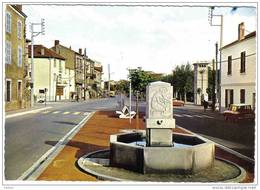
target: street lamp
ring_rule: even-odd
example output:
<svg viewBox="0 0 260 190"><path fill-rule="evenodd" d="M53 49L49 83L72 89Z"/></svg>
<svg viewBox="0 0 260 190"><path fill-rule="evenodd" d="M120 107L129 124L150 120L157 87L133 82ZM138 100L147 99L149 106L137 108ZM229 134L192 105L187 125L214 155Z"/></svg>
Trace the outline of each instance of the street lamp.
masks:
<svg viewBox="0 0 260 190"><path fill-rule="evenodd" d="M31 31L31 107L33 107L34 103L34 91L33 93L34 85L34 62L33 64L34 56L34 37L38 36L40 34L45 35L45 20L42 18L40 23L30 23ZM41 31L34 31L34 26L36 25L40 25L41 27Z"/></svg>

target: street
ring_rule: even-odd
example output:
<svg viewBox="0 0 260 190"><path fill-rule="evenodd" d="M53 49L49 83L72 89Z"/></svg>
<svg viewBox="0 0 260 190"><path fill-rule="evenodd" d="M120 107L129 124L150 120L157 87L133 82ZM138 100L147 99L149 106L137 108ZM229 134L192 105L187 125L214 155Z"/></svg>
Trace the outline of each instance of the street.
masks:
<svg viewBox="0 0 260 190"><path fill-rule="evenodd" d="M35 162L51 148L55 145L50 142L57 142L81 121L91 112L97 110L114 110L118 109L118 103L119 97L114 98L110 98L90 100L82 102L50 103L46 105L53 107L50 109L41 111L37 113L14 117L6 120L5 125L5 176L7 180L14 180L20 177ZM215 117L211 114L209 109L206 113L201 112L201 110L194 111L192 105L186 105L183 107L174 107L174 117L176 120L176 125L182 127L209 139L215 142L223 145L249 157L253 158L254 154L254 124L232 123L224 121L220 115ZM140 111L145 111L145 101L140 104ZM134 100L132 105L135 105ZM132 108L134 111L134 106Z"/></svg>
<svg viewBox="0 0 260 190"><path fill-rule="evenodd" d="M52 147L55 145L47 142L57 142L64 136L84 118L91 112L96 110L115 109L116 105L115 99L103 99L91 100L84 102L51 103L47 103L48 106L52 106L52 108L35 114L28 114L11 118L5 120L5 176L7 180L14 180L18 178L35 162Z"/></svg>

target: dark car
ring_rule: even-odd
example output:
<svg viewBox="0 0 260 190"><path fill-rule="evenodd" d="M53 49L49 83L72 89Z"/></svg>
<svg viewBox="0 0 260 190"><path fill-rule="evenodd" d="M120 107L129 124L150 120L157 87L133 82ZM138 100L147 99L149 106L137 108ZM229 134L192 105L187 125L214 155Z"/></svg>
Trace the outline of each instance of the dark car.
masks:
<svg viewBox="0 0 260 190"><path fill-rule="evenodd" d="M230 120L234 121L243 120L247 120L254 121L255 117L255 114L251 107L251 105L243 104L231 104L228 110L224 111L223 115L224 115L225 120Z"/></svg>

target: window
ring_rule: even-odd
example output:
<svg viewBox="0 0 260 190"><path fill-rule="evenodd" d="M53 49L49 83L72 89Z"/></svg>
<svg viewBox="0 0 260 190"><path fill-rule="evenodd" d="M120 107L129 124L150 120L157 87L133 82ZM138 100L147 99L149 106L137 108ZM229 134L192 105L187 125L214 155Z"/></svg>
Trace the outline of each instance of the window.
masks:
<svg viewBox="0 0 260 190"><path fill-rule="evenodd" d="M59 72L62 73L62 69L61 60L59 60Z"/></svg>
<svg viewBox="0 0 260 190"><path fill-rule="evenodd" d="M54 57L54 68L56 68L56 59Z"/></svg>
<svg viewBox="0 0 260 190"><path fill-rule="evenodd" d="M6 100L5 98L6 102L10 102L11 100L11 86L12 84L11 79L6 79L6 98L5 96Z"/></svg>
<svg viewBox="0 0 260 190"><path fill-rule="evenodd" d="M245 103L245 89L240 89L240 103Z"/></svg>
<svg viewBox="0 0 260 190"><path fill-rule="evenodd" d="M21 20L18 20L17 23L17 33L18 39L21 39L22 37L22 24Z"/></svg>
<svg viewBox="0 0 260 190"><path fill-rule="evenodd" d="M232 71L232 56L228 56L228 70L227 74L230 75L231 75Z"/></svg>
<svg viewBox="0 0 260 190"><path fill-rule="evenodd" d="M6 41L5 48L5 63L7 64L11 64L11 42L10 41Z"/></svg>
<svg viewBox="0 0 260 190"><path fill-rule="evenodd" d="M246 59L245 61L246 54L245 50L244 52L241 52L241 62L240 73L245 73L245 63Z"/></svg>
<svg viewBox="0 0 260 190"><path fill-rule="evenodd" d="M6 21L5 25L6 29L6 32L11 33L11 14L8 12L6 12L6 20L4 21Z"/></svg>
<svg viewBox="0 0 260 190"><path fill-rule="evenodd" d="M22 50L21 46L18 46L18 54L17 52L18 62L17 63L19 67L22 67Z"/></svg>
<svg viewBox="0 0 260 190"><path fill-rule="evenodd" d="M20 100L22 99L22 82L23 81L19 80L17 82L17 99Z"/></svg>

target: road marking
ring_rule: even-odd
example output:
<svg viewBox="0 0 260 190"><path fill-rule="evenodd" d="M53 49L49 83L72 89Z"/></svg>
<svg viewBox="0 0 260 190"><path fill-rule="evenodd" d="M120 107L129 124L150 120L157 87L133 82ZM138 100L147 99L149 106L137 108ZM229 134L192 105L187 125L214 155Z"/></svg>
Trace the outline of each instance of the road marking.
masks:
<svg viewBox="0 0 260 190"><path fill-rule="evenodd" d="M205 115L201 115L204 117L209 118L215 118L210 116Z"/></svg>
<svg viewBox="0 0 260 190"><path fill-rule="evenodd" d="M51 111L45 111L41 113L46 114L50 112Z"/></svg>
<svg viewBox="0 0 260 190"><path fill-rule="evenodd" d="M21 112L13 114L7 115L5 115L5 119L11 118L27 114L32 113L37 113L44 110L52 108L53 107L45 107L43 108L38 109L27 111Z"/></svg>
<svg viewBox="0 0 260 190"><path fill-rule="evenodd" d="M52 112L52 114L56 114L62 112L60 111L54 111L56 112Z"/></svg>
<svg viewBox="0 0 260 190"><path fill-rule="evenodd" d="M91 113L88 112L86 112L82 115L87 115Z"/></svg>
<svg viewBox="0 0 260 190"><path fill-rule="evenodd" d="M182 117L182 115L176 114L173 115L177 117Z"/></svg>
<svg viewBox="0 0 260 190"><path fill-rule="evenodd" d="M78 115L82 112L74 112L73 115Z"/></svg>
<svg viewBox="0 0 260 190"><path fill-rule="evenodd" d="M71 112L65 112L62 114L66 115L70 113Z"/></svg>
<svg viewBox="0 0 260 190"><path fill-rule="evenodd" d="M194 117L192 116L187 114L184 114L182 115L190 118Z"/></svg>
<svg viewBox="0 0 260 190"><path fill-rule="evenodd" d="M202 118L202 116L198 115L194 115L194 117L197 117Z"/></svg>

